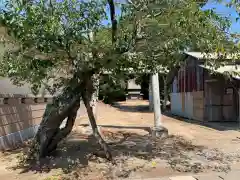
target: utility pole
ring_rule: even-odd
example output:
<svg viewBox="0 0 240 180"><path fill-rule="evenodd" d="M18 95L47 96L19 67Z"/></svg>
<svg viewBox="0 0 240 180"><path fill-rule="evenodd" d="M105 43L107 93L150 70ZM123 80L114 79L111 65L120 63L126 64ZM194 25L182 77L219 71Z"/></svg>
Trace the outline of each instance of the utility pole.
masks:
<svg viewBox="0 0 240 180"><path fill-rule="evenodd" d="M153 97L154 115L154 127L152 133L153 133L152 135L156 137L163 136L167 135L168 133L167 129L162 126L162 119L161 108L160 97L159 86L159 82L158 73L154 73L156 74L152 74L151 77L152 93Z"/></svg>

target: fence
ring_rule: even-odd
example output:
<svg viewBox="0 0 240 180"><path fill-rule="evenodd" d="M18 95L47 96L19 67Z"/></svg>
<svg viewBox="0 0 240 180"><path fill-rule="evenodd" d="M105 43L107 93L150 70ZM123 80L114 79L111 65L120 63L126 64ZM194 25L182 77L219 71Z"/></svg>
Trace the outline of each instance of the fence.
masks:
<svg viewBox="0 0 240 180"><path fill-rule="evenodd" d="M28 139L33 137L36 133L42 118L43 114L45 110L46 104L52 102L52 97L47 95L43 96L33 96L28 85L26 84L21 87L13 86L9 79L1 79L0 82L0 150L6 150L14 148L21 144ZM78 113L78 116L85 114L85 108L81 103L81 107Z"/></svg>
<svg viewBox="0 0 240 180"><path fill-rule="evenodd" d="M0 150L4 150L9 149L15 147L19 144L28 139L34 136L37 130L45 109L46 103L50 102L53 98L47 98L11 97L0 98Z"/></svg>

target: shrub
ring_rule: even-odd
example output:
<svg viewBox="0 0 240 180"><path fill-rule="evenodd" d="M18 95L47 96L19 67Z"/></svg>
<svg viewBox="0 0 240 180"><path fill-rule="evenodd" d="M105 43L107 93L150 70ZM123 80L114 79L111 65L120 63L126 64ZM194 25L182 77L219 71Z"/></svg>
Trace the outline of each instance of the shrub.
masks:
<svg viewBox="0 0 240 180"><path fill-rule="evenodd" d="M114 102L118 101L122 101L126 99L126 95L125 97L126 91L126 81L124 78L120 79L115 78L109 75L105 75L101 78L100 82L99 91L99 98L101 101L102 99L104 103L111 104Z"/></svg>

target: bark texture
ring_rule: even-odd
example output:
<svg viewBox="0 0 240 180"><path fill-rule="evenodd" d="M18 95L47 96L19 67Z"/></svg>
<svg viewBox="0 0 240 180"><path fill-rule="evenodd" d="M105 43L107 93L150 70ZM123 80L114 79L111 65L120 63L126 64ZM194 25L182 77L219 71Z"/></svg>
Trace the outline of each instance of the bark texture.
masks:
<svg viewBox="0 0 240 180"><path fill-rule="evenodd" d="M70 83L54 100L52 104L48 104L45 111L44 115L37 133L34 139L32 146L28 155L29 159L35 159L39 160L47 156L57 148L58 143L70 133L74 125L77 114L77 112L80 107L80 98L82 98L86 107L92 129L93 129L93 134L96 139L103 149L107 159L112 160L111 152L107 144L101 136L98 130L95 117L93 111L92 105L96 103L90 104L91 100L95 91L95 82L96 76L86 76L84 81L81 81L81 83ZM60 126L65 118L67 118L67 122L64 128L60 129Z"/></svg>
<svg viewBox="0 0 240 180"><path fill-rule="evenodd" d="M93 134L96 139L100 145L103 149L107 159L111 161L112 159L112 155L110 149L107 144L101 136L98 130L98 128L96 122L95 117L93 113L92 108L90 104L89 96L86 96L88 95L84 93L83 96L83 100L86 107L89 119L93 132Z"/></svg>
<svg viewBox="0 0 240 180"><path fill-rule="evenodd" d="M28 156L32 159L33 158L39 159L44 157L48 155L56 149L59 142L68 135L71 131L73 127L77 114L77 112L80 107L80 99L81 95L80 90L80 85L76 85L74 89L74 84L70 83L59 95L55 97L52 104L47 105L41 122L37 133L34 140ZM67 122L65 127L60 130L60 126L65 118L67 118Z"/></svg>
<svg viewBox="0 0 240 180"><path fill-rule="evenodd" d="M96 90L99 78L97 75L94 75L90 77L86 82L84 91L82 93L82 98L84 103L87 110L88 115L89 119L93 132L93 134L97 141L103 149L107 159L111 161L113 160L112 157L111 151L109 147L102 137L101 136L98 130L95 114L93 113L93 109L96 103L91 101L93 100L91 99L97 95L94 95L95 92L96 94ZM92 101L96 101L96 99L95 99ZM91 102L93 103L90 103Z"/></svg>

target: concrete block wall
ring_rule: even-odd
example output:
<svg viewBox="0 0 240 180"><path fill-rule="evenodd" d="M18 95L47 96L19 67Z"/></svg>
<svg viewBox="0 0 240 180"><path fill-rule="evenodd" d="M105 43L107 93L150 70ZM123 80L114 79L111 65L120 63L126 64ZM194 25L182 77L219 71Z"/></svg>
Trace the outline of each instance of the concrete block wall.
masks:
<svg viewBox="0 0 240 180"><path fill-rule="evenodd" d="M40 123L47 104L48 103L52 102L52 96L51 96L45 92L41 92L39 96L34 96L31 92L30 87L27 83L20 87L13 85L9 79L0 77L0 150L4 150L11 149L22 143L26 140L33 137L36 133ZM85 107L82 102L80 108L78 112L78 117L87 116ZM77 120L76 124L79 124L79 120Z"/></svg>
<svg viewBox="0 0 240 180"><path fill-rule="evenodd" d="M33 138L37 131L46 107L47 102L46 101L51 102L52 98L21 98L12 97L8 98L0 98L0 113L0 150L8 150L16 147L21 144L29 138ZM78 117L87 116L85 107L82 102L80 108L78 112ZM79 124L79 118L75 124Z"/></svg>
<svg viewBox="0 0 240 180"><path fill-rule="evenodd" d="M12 97L7 98L1 98L0 109L0 150L5 150L13 148L22 143L26 140L34 136L38 128L38 126L41 121L47 102L44 102L40 97L38 102L37 98L28 98Z"/></svg>

